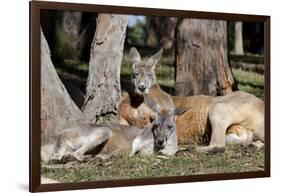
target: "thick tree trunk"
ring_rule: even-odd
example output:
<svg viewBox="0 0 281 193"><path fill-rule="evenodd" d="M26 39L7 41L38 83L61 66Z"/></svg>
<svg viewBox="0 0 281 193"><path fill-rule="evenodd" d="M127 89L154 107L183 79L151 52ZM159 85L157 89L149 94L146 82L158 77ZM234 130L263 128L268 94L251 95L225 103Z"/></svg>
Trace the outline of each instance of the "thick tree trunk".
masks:
<svg viewBox="0 0 281 193"><path fill-rule="evenodd" d="M87 91L84 105L82 109L86 120L92 122L104 122L114 117L116 113L116 107L121 97L120 78L120 71L127 23L127 16L106 14L99 14L97 21L97 26L95 36L92 44L89 68L89 74L87 84Z"/></svg>
<svg viewBox="0 0 281 193"><path fill-rule="evenodd" d="M76 124L82 114L78 107L74 103L68 94L63 84L59 78L50 58L50 51L46 40L41 30L41 130L43 140L49 139L55 136L57 132L70 125Z"/></svg>
<svg viewBox="0 0 281 193"><path fill-rule="evenodd" d="M242 22L235 22L235 29L234 44L234 50L235 54L239 55L243 55L244 54L243 43L242 27Z"/></svg>
<svg viewBox="0 0 281 193"><path fill-rule="evenodd" d="M225 21L206 20L196 19L184 19L178 24L176 39L177 39L176 52L176 81L175 90L177 95L185 96L202 94L215 96L220 95L224 95L230 93L235 86L235 82L229 66L227 55L227 27Z"/></svg>

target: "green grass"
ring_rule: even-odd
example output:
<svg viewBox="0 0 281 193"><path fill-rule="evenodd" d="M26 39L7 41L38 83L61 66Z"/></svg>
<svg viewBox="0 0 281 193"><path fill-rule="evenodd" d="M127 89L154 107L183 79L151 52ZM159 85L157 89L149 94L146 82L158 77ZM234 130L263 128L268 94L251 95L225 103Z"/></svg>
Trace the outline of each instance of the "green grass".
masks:
<svg viewBox="0 0 281 193"><path fill-rule="evenodd" d="M264 99L264 75L262 74L257 73L243 70L241 69L232 69L233 73L234 76L238 84L238 89L252 94L260 98Z"/></svg>
<svg viewBox="0 0 281 193"><path fill-rule="evenodd" d="M234 77L240 82L246 84L250 84L254 86L264 86L264 75L262 74L257 73L253 72L246 71L241 69L232 69Z"/></svg>
<svg viewBox="0 0 281 193"><path fill-rule="evenodd" d="M129 159L123 155L117 156L107 160L102 160L97 158L93 158L89 161L83 163L79 162L72 162L64 165L42 166L42 176L57 180L61 182L72 182L123 179L135 179L170 176L178 176L202 174L227 173L253 171L260 171L264 170L264 158L263 149L257 150L252 147L244 148L246 147L229 147L225 153L221 154L213 154L197 153L190 148L180 152L176 156L168 157L153 156L149 157L143 157L137 156Z"/></svg>

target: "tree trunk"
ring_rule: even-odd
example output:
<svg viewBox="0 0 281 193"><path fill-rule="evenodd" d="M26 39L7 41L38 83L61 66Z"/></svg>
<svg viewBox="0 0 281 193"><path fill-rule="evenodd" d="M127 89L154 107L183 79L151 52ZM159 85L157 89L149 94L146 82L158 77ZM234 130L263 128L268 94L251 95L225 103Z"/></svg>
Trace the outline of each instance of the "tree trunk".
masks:
<svg viewBox="0 0 281 193"><path fill-rule="evenodd" d="M49 139L55 136L57 133L59 131L66 127L76 123L80 118L82 114L78 107L74 103L68 94L63 84L59 78L50 58L50 51L46 40L41 29L41 131L43 140Z"/></svg>
<svg viewBox="0 0 281 193"><path fill-rule="evenodd" d="M244 54L243 43L242 27L242 22L235 22L235 29L234 44L234 50L235 54L239 55L243 55Z"/></svg>
<svg viewBox="0 0 281 193"><path fill-rule="evenodd" d="M89 74L87 84L86 100L82 109L86 120L92 122L105 122L112 119L116 114L116 107L121 97L120 78L120 71L124 45L127 23L128 21L127 16L122 15L100 14L97 20L97 26L94 39L92 44L89 67Z"/></svg>
<svg viewBox="0 0 281 193"><path fill-rule="evenodd" d="M177 42L176 49L176 81L175 90L177 95L186 96L204 94L213 96L229 94L236 85L227 59L227 27L225 21L193 19L183 19L178 25L176 38Z"/></svg>

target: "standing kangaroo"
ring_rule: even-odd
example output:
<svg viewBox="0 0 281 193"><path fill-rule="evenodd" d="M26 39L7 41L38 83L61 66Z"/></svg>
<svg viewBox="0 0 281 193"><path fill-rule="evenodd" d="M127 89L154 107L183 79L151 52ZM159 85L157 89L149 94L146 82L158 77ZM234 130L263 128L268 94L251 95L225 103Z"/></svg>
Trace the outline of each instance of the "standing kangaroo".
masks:
<svg viewBox="0 0 281 193"><path fill-rule="evenodd" d="M43 146L41 153L41 159L47 162L53 160L62 161L65 156L69 156L81 161L89 155L95 155L102 158L118 154L128 154L132 156L138 153L144 155L152 155L156 150L165 155L173 155L178 151L175 119L175 115L182 112L176 109L173 109L165 111L160 109L158 105L151 99L147 98L151 109L156 111L155 119L149 128L145 129L138 128L137 126L111 125L103 125L87 124L62 130L58 135L55 143L50 154L45 152L51 147L49 145Z"/></svg>
<svg viewBox="0 0 281 193"><path fill-rule="evenodd" d="M185 143L194 142L201 145L206 143L206 138L211 140L207 140L208 146L197 147L199 151L214 152L221 152L225 151L225 145L240 144L247 145L251 144L262 147L264 138L264 102L256 97L250 94L241 91L237 91L225 96L214 97L201 95L197 96L183 97L172 97L175 107L180 108L191 109L177 118L176 123L178 138L181 143ZM136 101L126 94L119 104L117 112L120 124L133 125L135 124L141 127L143 122L149 126L149 120L153 120L153 111L144 103L145 99L141 100L142 96L149 93L149 89L158 84L154 70L156 65L160 59L162 54L162 49L157 53L146 61L142 61L140 55L136 49L132 48L130 52L133 64L133 70L132 81L135 88L135 93L133 96L137 95L139 99Z"/></svg>

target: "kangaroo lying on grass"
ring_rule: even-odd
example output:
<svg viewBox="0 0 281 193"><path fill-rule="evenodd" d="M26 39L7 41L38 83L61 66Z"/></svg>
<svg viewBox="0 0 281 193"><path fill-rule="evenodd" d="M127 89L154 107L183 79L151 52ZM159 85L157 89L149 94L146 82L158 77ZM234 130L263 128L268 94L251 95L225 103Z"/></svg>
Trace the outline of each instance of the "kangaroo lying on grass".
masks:
<svg viewBox="0 0 281 193"><path fill-rule="evenodd" d="M159 108L160 107L147 97L150 108L156 111L155 119L149 128L143 129L136 126L110 125L103 126L101 125L87 124L62 130L57 137L56 141L52 148L51 154L46 153L47 149L43 148L50 148L50 145L43 146L41 155L41 159L46 162L51 161L61 161L65 158L71 157L81 161L89 155L95 155L98 157L104 158L118 154L128 154L132 156L138 153L144 155L152 155L156 150L165 155L174 155L178 149L175 119L175 115L182 111L177 109L164 110Z"/></svg>
<svg viewBox="0 0 281 193"><path fill-rule="evenodd" d="M195 143L199 145L208 144L207 146L198 147L198 151L215 152L221 152L225 151L225 145L231 145L238 144L247 145L252 144L262 148L264 137L264 102L253 95L241 91L237 91L228 95L216 97L207 96L173 97L172 98L176 108L185 108L190 110L178 117L176 123L178 138L180 143ZM150 87L157 84L156 76L154 70L155 66L161 58L162 50L157 53L146 61L142 61L140 55L136 49L132 48L130 52L133 63L133 71L132 80L136 92L132 95L125 95L119 104L117 112L120 124L131 125L136 125L140 127L150 124L150 120L153 120L153 111L142 101L142 94L148 94ZM134 100L133 96L137 96L139 100Z"/></svg>

